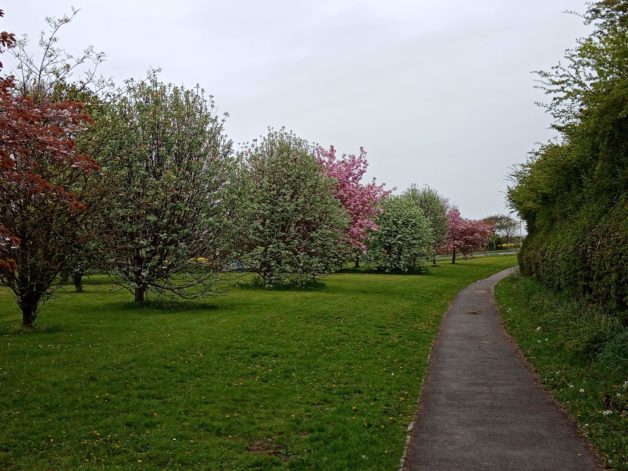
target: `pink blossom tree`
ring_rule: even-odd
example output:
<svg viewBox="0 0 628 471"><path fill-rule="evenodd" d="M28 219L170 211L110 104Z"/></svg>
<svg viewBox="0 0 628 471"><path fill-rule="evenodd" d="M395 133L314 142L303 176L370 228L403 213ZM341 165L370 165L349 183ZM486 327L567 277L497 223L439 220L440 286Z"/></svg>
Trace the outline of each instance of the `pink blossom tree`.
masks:
<svg viewBox="0 0 628 471"><path fill-rule="evenodd" d="M375 184L375 179L368 183L362 183L362 179L367 170L368 164L365 150L361 147L359 155L344 155L338 159L334 146L330 146L328 150L319 146L316 151L317 159L329 177L336 181L335 197L341 204L347 213L349 220L349 224L345 235L349 245L354 251L356 255L356 267L359 267L359 257L366 252L367 247L366 242L369 233L378 229L375 220L379 211L378 202L391 192L384 189L384 184Z"/></svg>
<svg viewBox="0 0 628 471"><path fill-rule="evenodd" d="M448 228L445 243L441 250L443 252L452 254L452 264L456 264L456 256L457 252L461 253L465 256L469 255L473 250L477 250L485 247L492 237L492 225L482 221L462 218L458 209L454 206L448 213Z"/></svg>

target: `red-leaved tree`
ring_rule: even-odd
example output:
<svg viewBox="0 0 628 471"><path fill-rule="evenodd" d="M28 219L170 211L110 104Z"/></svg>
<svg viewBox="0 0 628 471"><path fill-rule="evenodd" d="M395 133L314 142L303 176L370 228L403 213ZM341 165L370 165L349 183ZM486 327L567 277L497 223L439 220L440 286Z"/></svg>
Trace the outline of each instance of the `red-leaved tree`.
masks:
<svg viewBox="0 0 628 471"><path fill-rule="evenodd" d="M448 213L448 228L444 246L441 248L441 252L452 253L452 264L455 264L457 252L461 253L465 256L469 255L472 251L481 249L486 247L492 236L492 225L479 220L466 219L461 217L460 212L455 206Z"/></svg>
<svg viewBox="0 0 628 471"><path fill-rule="evenodd" d="M65 263L69 252L79 241L76 235L87 209L82 199L95 188L93 179L99 167L93 159L76 151L75 136L89 123L89 116L85 114L81 103L64 101L60 102L34 101L32 97L23 96L16 92L13 76L0 77L0 284L8 287L14 294L23 316L23 326L32 326L37 316L39 303L48 295L53 281ZM2 47L12 47L15 38L6 33L0 33Z"/></svg>
<svg viewBox="0 0 628 471"><path fill-rule="evenodd" d="M19 242L17 238L9 232L9 230L2 225L0 225L0 273L6 272L15 269L15 260L6 256L4 249L5 246L15 246ZM0 53L4 52L6 49L14 47L16 43L15 34L3 31L0 34ZM0 91L3 92L10 88L12 82L10 78L0 77ZM0 17L4 16L3 10L0 10ZM3 66L2 62L0 62L0 70L2 70Z"/></svg>
<svg viewBox="0 0 628 471"><path fill-rule="evenodd" d="M354 249L357 254L363 254L367 249L366 240L370 231L375 231L378 227L375 220L379 210L378 202L391 192L384 189L384 184L376 184L374 180L366 184L362 183L362 179L367 170L368 164L365 150L361 147L359 155L343 155L341 159L336 156L336 149L332 146L327 149L318 146L316 154L318 161L322 164L328 176L337 182L335 190L335 196L347 213L349 218L349 223L346 234L350 247Z"/></svg>

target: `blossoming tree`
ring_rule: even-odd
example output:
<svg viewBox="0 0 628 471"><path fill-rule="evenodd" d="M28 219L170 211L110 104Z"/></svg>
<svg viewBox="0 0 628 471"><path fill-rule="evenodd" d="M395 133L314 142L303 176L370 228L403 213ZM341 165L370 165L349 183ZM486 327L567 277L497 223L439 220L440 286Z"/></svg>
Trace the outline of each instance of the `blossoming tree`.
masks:
<svg viewBox="0 0 628 471"><path fill-rule="evenodd" d="M269 131L268 135L248 146L243 152L245 170L247 210L246 238L244 263L253 272L258 274L264 286L269 287L286 285L301 286L309 284L320 276L334 271L342 265L346 251L343 236L346 230L347 217L340 203L334 196L335 182L325 174L316 158L314 149L308 142L283 129L279 131Z"/></svg>
<svg viewBox="0 0 628 471"><path fill-rule="evenodd" d="M457 252L461 253L465 256L469 255L473 250L477 250L485 247L489 242L492 236L492 225L482 221L462 218L458 209L454 206L448 213L448 228L445 243L441 250L443 252L452 254L452 264L456 264L456 258Z"/></svg>
<svg viewBox="0 0 628 471"><path fill-rule="evenodd" d="M319 146L316 151L317 160L322 164L326 174L336 182L334 196L341 204L347 213L349 220L345 235L349 245L356 252L356 268L359 263L359 256L367 251L366 241L370 232L378 229L376 220L379 210L378 202L391 192L384 190L384 184L375 184L375 179L365 185L362 181L368 167L368 163L366 159L366 151L361 147L359 155L344 155L340 158L337 157L335 148L331 145L328 150Z"/></svg>
<svg viewBox="0 0 628 471"><path fill-rule="evenodd" d="M381 212L376 219L379 229L371 234L369 245L369 258L379 270L387 272L424 271L422 260L430 254L432 243L432 231L429 221L420 208L406 195L385 197L381 203Z"/></svg>
<svg viewBox="0 0 628 471"><path fill-rule="evenodd" d="M419 189L416 185L413 185L402 194L415 203L423 212L430 223L432 231L432 260L434 267L436 264L436 252L443 244L447 235L449 203L447 199L436 191L428 186Z"/></svg>
<svg viewBox="0 0 628 471"><path fill-rule="evenodd" d="M216 112L214 102L199 89L191 90L161 83L156 73L151 73L146 80L128 82L111 103L95 114L95 125L90 132L89 141L94 148L93 154L103 163L104 173L110 184L102 233L106 256L104 264L134 296L136 302L141 303L147 299L149 289L155 294L194 298L210 291L215 287L216 273L227 263L234 218L230 182L234 180L235 162L231 152L231 143L224 134L224 121Z"/></svg>

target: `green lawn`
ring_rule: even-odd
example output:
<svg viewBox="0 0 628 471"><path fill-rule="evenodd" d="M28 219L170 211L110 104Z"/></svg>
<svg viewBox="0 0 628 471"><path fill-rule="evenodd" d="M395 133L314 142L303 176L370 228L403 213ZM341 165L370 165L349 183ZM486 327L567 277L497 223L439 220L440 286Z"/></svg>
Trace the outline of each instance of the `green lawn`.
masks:
<svg viewBox="0 0 628 471"><path fill-rule="evenodd" d="M540 283L516 274L499 283L496 290L497 301L508 329L539 374L543 383L574 417L579 424L581 430L601 452L605 465L614 469L628 469L628 331L617 316L611 317L596 309L573 300L569 296L546 289Z"/></svg>
<svg viewBox="0 0 628 471"><path fill-rule="evenodd" d="M404 446L407 426L413 415L430 347L443 312L459 290L473 281L515 264L514 256L480 258L433 268L428 275L385 275L346 273L326 277L324 288L307 291L271 291L234 287L225 294L196 303L138 308L131 303L129 292L115 290L98 277L88 279L82 295L65 289L44 307L37 332L21 333L18 313L8 292L0 289L0 469L272 469L352 469L397 470Z"/></svg>

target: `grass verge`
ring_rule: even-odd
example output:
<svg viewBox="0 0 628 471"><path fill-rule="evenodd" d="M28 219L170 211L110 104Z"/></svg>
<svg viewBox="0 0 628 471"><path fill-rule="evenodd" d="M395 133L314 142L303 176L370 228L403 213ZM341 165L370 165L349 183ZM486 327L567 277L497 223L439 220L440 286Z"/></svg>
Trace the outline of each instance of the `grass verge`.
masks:
<svg viewBox="0 0 628 471"><path fill-rule="evenodd" d="M485 257L431 269L427 275L338 274L325 278L323 287L308 291L266 290L233 287L227 294L190 303L134 307L128 292L116 290L99 278L86 279L84 294L63 290L44 307L36 332L21 332L18 313L6 289L0 292L0 469L351 469L396 470L404 448L406 428L413 415L430 347L443 313L460 288L516 263L513 257Z"/></svg>
<svg viewBox="0 0 628 471"><path fill-rule="evenodd" d="M549 290L534 280L516 274L497 284L496 299L507 328L539 374L544 385L577 421L582 432L601 453L606 466L616 469L628 469L628 341L628 331L618 316L610 316L599 310L575 301L564 294Z"/></svg>

